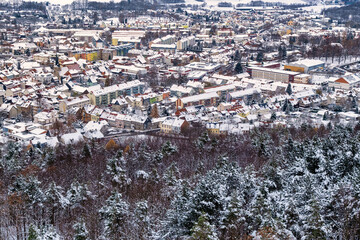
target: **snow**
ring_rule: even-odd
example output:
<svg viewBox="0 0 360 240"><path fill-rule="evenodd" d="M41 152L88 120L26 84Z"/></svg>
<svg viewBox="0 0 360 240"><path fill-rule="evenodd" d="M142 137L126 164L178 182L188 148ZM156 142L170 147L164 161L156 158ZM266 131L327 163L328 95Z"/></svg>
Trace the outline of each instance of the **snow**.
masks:
<svg viewBox="0 0 360 240"><path fill-rule="evenodd" d="M234 6L236 6L238 4L247 4L251 3L252 0L206 0L204 1L207 5L206 8L210 8L214 10L235 10L232 8L226 8L218 7L218 4L221 2L226 2L230 3ZM302 0L263 0L263 2L273 3L277 3L278 2L284 4L306 4L306 2ZM201 5L202 3L195 0L185 0L185 3L188 4L197 5Z"/></svg>
<svg viewBox="0 0 360 240"><path fill-rule="evenodd" d="M318 5L314 6L304 7L302 9L306 11L317 13L321 13L322 11L322 10L330 8L337 8L342 6L339 5Z"/></svg>
<svg viewBox="0 0 360 240"><path fill-rule="evenodd" d="M61 140L62 140L64 144L76 143L83 140L83 137L81 133L77 132L73 133L63 134L65 135L61 136Z"/></svg>
<svg viewBox="0 0 360 240"><path fill-rule="evenodd" d="M37 137L33 140L34 145L35 144L45 144L51 147L56 147L59 142L57 138L58 137L49 137L45 135L41 135Z"/></svg>

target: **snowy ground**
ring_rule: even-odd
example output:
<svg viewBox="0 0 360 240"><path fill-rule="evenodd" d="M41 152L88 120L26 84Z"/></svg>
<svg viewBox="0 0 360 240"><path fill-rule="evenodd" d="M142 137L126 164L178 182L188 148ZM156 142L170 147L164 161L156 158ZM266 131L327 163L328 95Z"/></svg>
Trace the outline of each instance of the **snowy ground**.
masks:
<svg viewBox="0 0 360 240"><path fill-rule="evenodd" d="M206 0L204 1L207 5L207 7L211 8L211 6L216 7L218 6L218 3L222 2L226 2L230 3L234 6L236 6L238 4L247 4L251 2L253 0ZM285 4L304 4L307 3L301 0L263 0L263 2L279 2ZM201 5L202 3L195 0L185 0L185 3L188 4L194 4ZM221 9L225 9L227 10L229 8L219 8Z"/></svg>
<svg viewBox="0 0 360 240"><path fill-rule="evenodd" d="M303 10L316 13L322 13L320 12L324 9L331 8L337 8L342 6L339 5L317 5L315 6L311 6L302 8Z"/></svg>
<svg viewBox="0 0 360 240"><path fill-rule="evenodd" d="M341 65L353 63L359 61L360 61L360 58L358 56L354 57L352 57L348 56L346 59L343 57L342 56L339 63L339 58L337 57L334 58L334 60L333 62L331 57L326 58L328 59L327 60L324 58L320 58L320 60L325 62L328 66L332 66L333 67Z"/></svg>

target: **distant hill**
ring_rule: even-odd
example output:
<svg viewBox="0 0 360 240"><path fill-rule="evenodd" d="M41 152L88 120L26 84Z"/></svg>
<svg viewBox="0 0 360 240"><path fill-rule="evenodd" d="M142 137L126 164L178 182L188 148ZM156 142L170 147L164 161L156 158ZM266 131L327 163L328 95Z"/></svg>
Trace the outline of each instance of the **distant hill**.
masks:
<svg viewBox="0 0 360 240"><path fill-rule="evenodd" d="M360 2L358 1L356 2L351 4L343 7L337 8L332 8L324 10L325 17L326 16L335 19L341 22L342 23L348 23L352 25L352 26L356 25L360 25Z"/></svg>

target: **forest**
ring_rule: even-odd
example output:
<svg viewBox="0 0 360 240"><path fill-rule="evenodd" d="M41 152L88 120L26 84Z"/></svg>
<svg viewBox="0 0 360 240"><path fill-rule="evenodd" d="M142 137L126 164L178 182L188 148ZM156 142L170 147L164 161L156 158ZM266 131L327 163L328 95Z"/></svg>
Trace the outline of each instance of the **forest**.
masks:
<svg viewBox="0 0 360 240"><path fill-rule="evenodd" d="M344 6L345 7L336 8L332 8L326 9L323 11L326 16L340 21L342 23L346 23L349 27L359 28L360 12L360 2L356 1L355 0L352 4Z"/></svg>
<svg viewBox="0 0 360 240"><path fill-rule="evenodd" d="M266 239L360 239L360 124L353 126L322 126L317 128L304 124L297 128L258 128L242 135L230 135L219 137L210 136L201 128L192 129L188 138L178 138L152 137L88 141L59 146L55 148L30 144L25 146L15 142L10 142L2 146L0 168L0 239L27 239L31 240L70 239L80 240L93 239Z"/></svg>

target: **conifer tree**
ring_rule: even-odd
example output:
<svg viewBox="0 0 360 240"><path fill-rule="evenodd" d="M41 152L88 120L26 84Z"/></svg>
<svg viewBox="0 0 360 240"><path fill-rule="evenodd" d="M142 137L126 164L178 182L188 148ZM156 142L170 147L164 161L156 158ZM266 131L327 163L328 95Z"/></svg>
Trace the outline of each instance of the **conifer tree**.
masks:
<svg viewBox="0 0 360 240"><path fill-rule="evenodd" d="M235 72L238 74L243 72L243 70L242 66L240 62L238 62L235 67Z"/></svg>
<svg viewBox="0 0 360 240"><path fill-rule="evenodd" d="M194 226L191 230L192 234L190 239L193 240L217 240L218 238L217 234L213 225L211 225L205 213L202 213L199 217L197 222L196 222Z"/></svg>
<svg viewBox="0 0 360 240"><path fill-rule="evenodd" d="M75 223L73 226L74 231L74 235L73 239L76 240L88 240L89 238L89 233L83 220L79 220L81 221Z"/></svg>
<svg viewBox="0 0 360 240"><path fill-rule="evenodd" d="M287 95L292 95L292 87L290 83L289 83L286 89L286 92L289 94Z"/></svg>
<svg viewBox="0 0 360 240"><path fill-rule="evenodd" d="M113 192L110 197L106 201L106 205L101 208L99 212L104 222L104 232L103 234L106 239L127 239L127 230L129 229L128 222L128 217L130 216L129 209L129 204L123 200L122 195L117 192Z"/></svg>

